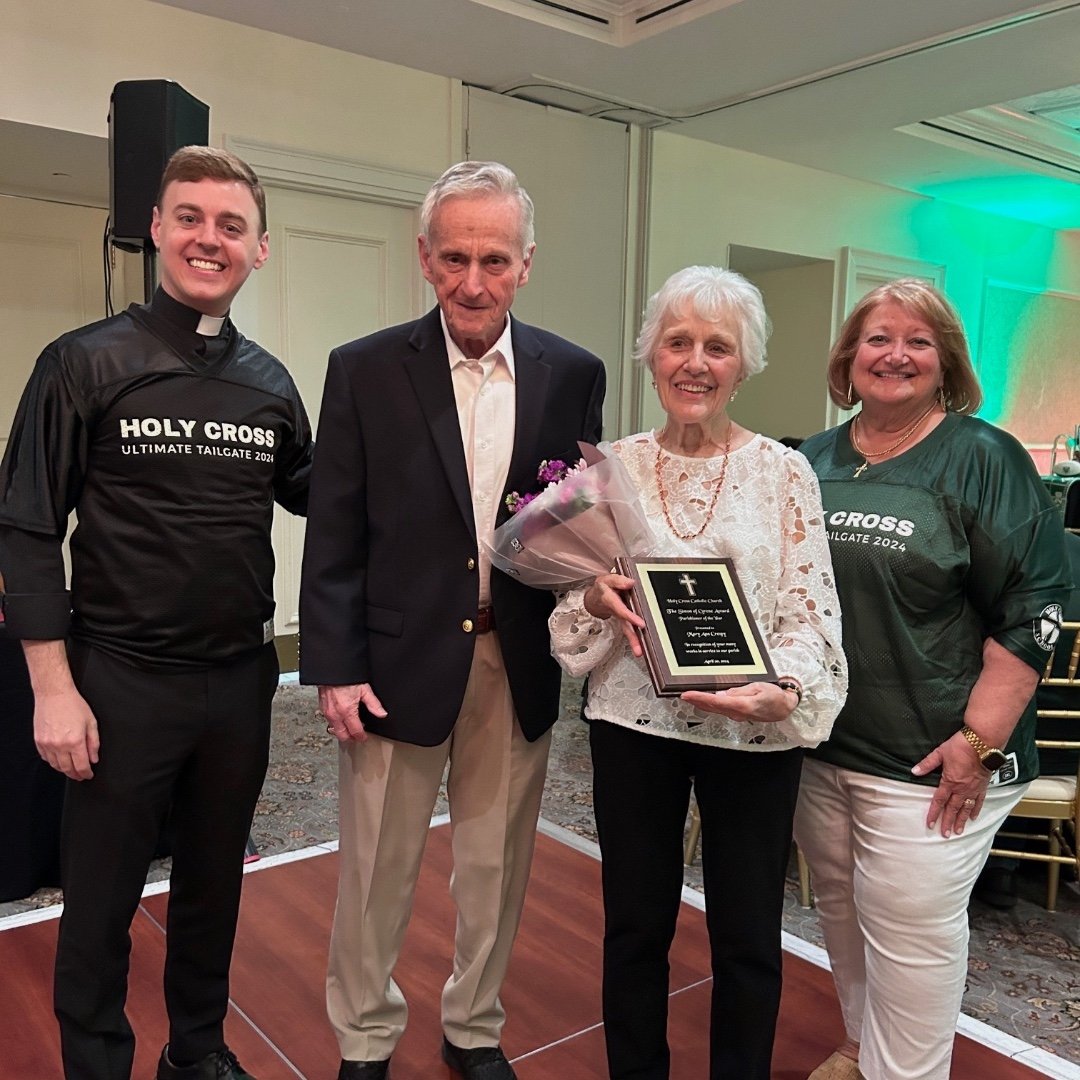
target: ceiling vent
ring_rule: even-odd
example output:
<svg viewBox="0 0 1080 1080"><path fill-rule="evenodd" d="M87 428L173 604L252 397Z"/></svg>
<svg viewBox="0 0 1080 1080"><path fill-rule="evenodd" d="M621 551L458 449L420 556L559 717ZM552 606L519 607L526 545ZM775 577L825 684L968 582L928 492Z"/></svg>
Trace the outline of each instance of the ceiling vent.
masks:
<svg viewBox="0 0 1080 1080"><path fill-rule="evenodd" d="M1080 85L922 122L899 128L902 132L1005 162L1013 166L1076 182L1080 177Z"/></svg>
<svg viewBox="0 0 1080 1080"><path fill-rule="evenodd" d="M471 0L477 4L615 46L625 47L674 27L680 26L738 3L743 0Z"/></svg>
<svg viewBox="0 0 1080 1080"><path fill-rule="evenodd" d="M617 98L541 75L534 75L528 79L486 88L503 95L588 116L649 128L665 126L673 122L672 116L642 104Z"/></svg>

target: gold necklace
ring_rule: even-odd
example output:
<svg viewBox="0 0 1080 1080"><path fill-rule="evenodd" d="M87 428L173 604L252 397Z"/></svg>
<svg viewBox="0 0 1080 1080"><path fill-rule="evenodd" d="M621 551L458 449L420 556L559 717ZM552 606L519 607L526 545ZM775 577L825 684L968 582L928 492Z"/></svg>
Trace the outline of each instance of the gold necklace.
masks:
<svg viewBox="0 0 1080 1080"><path fill-rule="evenodd" d="M714 515L720 491L724 484L731 445L732 431L733 425L730 421L722 454L722 462L720 475L713 492L712 498L702 525L696 532L687 534L681 533L676 528L669 513L667 492L664 485L661 466L662 449L659 439L657 437L657 451L654 468L663 516L668 526L676 537L685 541L696 539L703 533L710 523Z"/></svg>
<svg viewBox="0 0 1080 1080"><path fill-rule="evenodd" d="M864 462L854 471L853 478L858 478L869 467L871 458L885 457L904 444L914 433L930 413L936 408L938 403L934 401L926 411L903 433L900 438L884 450L877 452L866 452L859 443L856 433L856 429L861 419L861 413L856 416L852 423L850 434L852 444L857 453L864 458Z"/></svg>

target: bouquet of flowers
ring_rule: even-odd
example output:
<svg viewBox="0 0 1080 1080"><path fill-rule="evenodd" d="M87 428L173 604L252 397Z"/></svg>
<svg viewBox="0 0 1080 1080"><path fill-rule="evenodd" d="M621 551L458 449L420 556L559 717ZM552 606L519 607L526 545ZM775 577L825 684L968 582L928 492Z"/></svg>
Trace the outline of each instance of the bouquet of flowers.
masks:
<svg viewBox="0 0 1080 1080"><path fill-rule="evenodd" d="M505 501L513 516L495 531L490 544L484 543L494 566L525 584L539 588L566 589L611 571L617 557L646 555L653 545L652 533L626 469L616 457L608 457L590 444L578 443L583 459L571 467L560 461L542 461L537 477L543 488L535 494L510 493Z"/></svg>

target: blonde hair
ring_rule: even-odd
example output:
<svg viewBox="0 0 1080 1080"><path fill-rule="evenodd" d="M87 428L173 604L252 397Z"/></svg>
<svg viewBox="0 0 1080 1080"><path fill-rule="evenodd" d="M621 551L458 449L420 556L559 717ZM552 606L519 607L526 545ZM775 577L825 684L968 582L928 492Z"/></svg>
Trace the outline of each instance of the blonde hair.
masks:
<svg viewBox="0 0 1080 1080"><path fill-rule="evenodd" d="M847 317L830 352L827 370L827 381L831 399L839 408L850 409L857 403L850 377L851 366L858 349L865 321L873 309L882 304L893 302L926 321L932 329L943 378L942 390L943 402L948 411L971 415L982 405L983 395L972 365L965 334L959 317L947 299L934 287L919 279L905 278L886 283L866 294Z"/></svg>

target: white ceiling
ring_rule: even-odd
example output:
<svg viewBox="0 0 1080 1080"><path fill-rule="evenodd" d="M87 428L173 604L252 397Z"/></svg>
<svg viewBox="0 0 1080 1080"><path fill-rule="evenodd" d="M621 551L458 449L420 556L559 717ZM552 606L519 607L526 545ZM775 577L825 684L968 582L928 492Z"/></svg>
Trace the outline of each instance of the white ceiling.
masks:
<svg viewBox="0 0 1080 1080"><path fill-rule="evenodd" d="M451 77L479 86L616 119L629 119L779 159L957 201L1061 228L1080 228L1080 153L1075 173L1047 170L1025 155L994 158L980 142L962 150L900 132L901 127L1076 84L1080 67L1080 0L1028 3L1003 0L675 0L485 0L156 0L168 4ZM590 18L564 14L566 7L579 9Z"/></svg>
<svg viewBox="0 0 1080 1080"><path fill-rule="evenodd" d="M155 0L162 3L461 80L465 83L624 121L630 120L787 161L956 201L1060 228L1080 228L1080 136L1059 127L1077 147L1076 168L1039 165L1038 154L999 153L969 139L961 150L898 129L1071 86L1080 76L1080 0L1022 3L1006 0L557 0L260 0Z"/></svg>

